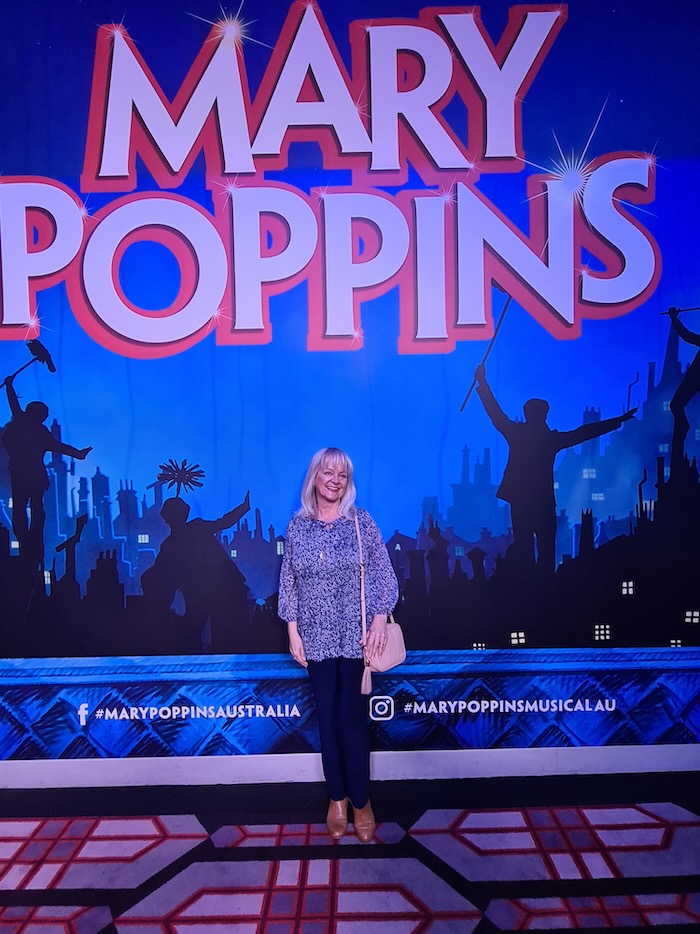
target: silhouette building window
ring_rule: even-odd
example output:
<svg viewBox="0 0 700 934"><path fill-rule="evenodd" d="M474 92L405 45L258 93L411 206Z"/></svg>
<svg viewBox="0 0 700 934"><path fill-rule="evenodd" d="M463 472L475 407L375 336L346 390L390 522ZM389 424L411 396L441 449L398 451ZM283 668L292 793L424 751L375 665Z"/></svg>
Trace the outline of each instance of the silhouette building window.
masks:
<svg viewBox="0 0 700 934"><path fill-rule="evenodd" d="M474 642L472 646L473 651L474 650L485 650L486 648L486 643L482 642Z"/></svg>
<svg viewBox="0 0 700 934"><path fill-rule="evenodd" d="M400 543L396 543L394 551L399 551L401 550L401 546Z"/></svg>
<svg viewBox="0 0 700 934"><path fill-rule="evenodd" d="M277 542L277 547L276 551L278 556L284 554L284 542L280 541Z"/></svg>
<svg viewBox="0 0 700 934"><path fill-rule="evenodd" d="M237 556L237 549L231 549L230 552L230 557L232 558L236 558Z"/></svg>
<svg viewBox="0 0 700 934"><path fill-rule="evenodd" d="M148 544L150 541L150 535L147 533L139 533L138 536L138 544Z"/></svg>
<svg viewBox="0 0 700 934"><path fill-rule="evenodd" d="M462 546L455 546L455 555L456 557L460 557L464 556L464 547Z"/></svg>
<svg viewBox="0 0 700 934"><path fill-rule="evenodd" d="M596 472L596 468L583 468L582 475L583 479L596 479L597 474Z"/></svg>
<svg viewBox="0 0 700 934"><path fill-rule="evenodd" d="M10 544L11 553L16 555L19 551L19 542L16 540L12 540Z"/></svg>
<svg viewBox="0 0 700 934"><path fill-rule="evenodd" d="M663 404L663 411L669 411L670 409L670 401L664 401Z"/></svg>
<svg viewBox="0 0 700 934"><path fill-rule="evenodd" d="M630 581L621 581L621 595L634 595L634 590L635 586L634 581L628 580Z"/></svg>
<svg viewBox="0 0 700 934"><path fill-rule="evenodd" d="M683 642L679 639L671 639L670 642L670 646L673 647L681 647Z"/></svg>
<svg viewBox="0 0 700 934"><path fill-rule="evenodd" d="M685 622L689 624L700 624L700 610L685 610Z"/></svg>
<svg viewBox="0 0 700 934"><path fill-rule="evenodd" d="M8 506L11 510L13 507L13 499L14 498L10 497L8 499Z"/></svg>
<svg viewBox="0 0 700 934"><path fill-rule="evenodd" d="M520 645L525 644L525 631L512 631L510 634L511 645Z"/></svg>
<svg viewBox="0 0 700 934"><path fill-rule="evenodd" d="M559 482L560 481L555 481L553 486L554 488L554 490L558 490L560 485Z"/></svg>
<svg viewBox="0 0 700 934"><path fill-rule="evenodd" d="M611 638L611 624L594 624L594 641L609 641Z"/></svg>
<svg viewBox="0 0 700 934"><path fill-rule="evenodd" d="M670 466L665 466L664 471L664 480L668 481L670 478Z"/></svg>
<svg viewBox="0 0 700 934"><path fill-rule="evenodd" d="M46 586L50 586L52 582L51 577L51 572L45 569L44 574L44 583Z"/></svg>
<svg viewBox="0 0 700 934"><path fill-rule="evenodd" d="M597 502L601 502L605 500L605 494L601 492L592 492L591 497L592 501Z"/></svg>
<svg viewBox="0 0 700 934"><path fill-rule="evenodd" d="M658 453L665 454L669 453L670 447L669 443L660 443L658 447L659 451L660 452Z"/></svg>
<svg viewBox="0 0 700 934"><path fill-rule="evenodd" d="M700 441L700 428L696 428L698 429L695 429L695 439L696 441Z"/></svg>

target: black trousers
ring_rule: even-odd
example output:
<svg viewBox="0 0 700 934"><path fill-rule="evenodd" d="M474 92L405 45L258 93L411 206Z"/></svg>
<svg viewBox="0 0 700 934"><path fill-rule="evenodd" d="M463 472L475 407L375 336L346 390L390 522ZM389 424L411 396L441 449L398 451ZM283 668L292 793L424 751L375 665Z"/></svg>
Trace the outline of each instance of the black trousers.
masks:
<svg viewBox="0 0 700 934"><path fill-rule="evenodd" d="M317 710L322 760L328 793L332 800L341 800L348 796L354 807L361 808L366 804L369 794L369 750L368 699L360 690L364 663L362 659L335 658L308 662L308 671Z"/></svg>

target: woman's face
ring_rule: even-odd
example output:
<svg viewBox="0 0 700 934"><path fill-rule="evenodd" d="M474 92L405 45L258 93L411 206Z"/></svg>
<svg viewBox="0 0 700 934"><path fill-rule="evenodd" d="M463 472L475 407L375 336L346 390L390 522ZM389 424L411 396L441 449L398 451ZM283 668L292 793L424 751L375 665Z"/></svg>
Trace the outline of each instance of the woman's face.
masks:
<svg viewBox="0 0 700 934"><path fill-rule="evenodd" d="M344 495L347 488L348 478L346 465L342 463L335 464L325 463L317 472L314 483L318 504L338 504Z"/></svg>

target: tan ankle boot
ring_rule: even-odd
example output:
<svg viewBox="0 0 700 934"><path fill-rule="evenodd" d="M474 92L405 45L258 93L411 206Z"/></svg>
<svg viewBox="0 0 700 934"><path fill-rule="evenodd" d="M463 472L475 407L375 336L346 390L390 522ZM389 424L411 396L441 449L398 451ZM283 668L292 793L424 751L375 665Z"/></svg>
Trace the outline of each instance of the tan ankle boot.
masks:
<svg viewBox="0 0 700 934"><path fill-rule="evenodd" d="M373 839L376 826L375 819L371 804L368 800L364 807L358 809L354 809L354 826L355 832L360 841L364 843L370 842Z"/></svg>
<svg viewBox="0 0 700 934"><path fill-rule="evenodd" d="M347 811L348 797L338 801L330 800L326 821L329 834L333 839L339 839L345 835L348 821L347 816Z"/></svg>

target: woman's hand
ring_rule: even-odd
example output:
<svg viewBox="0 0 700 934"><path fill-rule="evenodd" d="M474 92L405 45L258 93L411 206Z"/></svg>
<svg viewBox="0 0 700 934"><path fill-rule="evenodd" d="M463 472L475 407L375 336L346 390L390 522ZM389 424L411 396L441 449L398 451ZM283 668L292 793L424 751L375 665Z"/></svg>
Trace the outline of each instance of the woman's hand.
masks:
<svg viewBox="0 0 700 934"><path fill-rule="evenodd" d="M371 660L381 655L386 644L387 636L387 614L379 614L374 617L368 632L365 648L366 657Z"/></svg>
<svg viewBox="0 0 700 934"><path fill-rule="evenodd" d="M289 648L290 652L295 661L304 667L308 667L308 663L306 659L303 643L299 635L296 621L288 623Z"/></svg>

